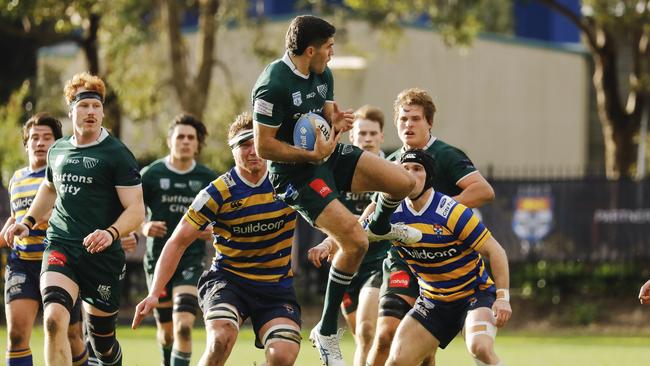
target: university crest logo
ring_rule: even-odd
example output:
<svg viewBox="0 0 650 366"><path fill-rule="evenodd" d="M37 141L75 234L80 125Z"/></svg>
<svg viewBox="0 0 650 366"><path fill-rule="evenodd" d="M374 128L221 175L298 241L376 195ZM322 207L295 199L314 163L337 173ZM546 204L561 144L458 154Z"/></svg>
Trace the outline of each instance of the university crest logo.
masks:
<svg viewBox="0 0 650 366"><path fill-rule="evenodd" d="M82 161L85 168L87 169L91 169L95 167L99 162L99 160L95 158L85 157L83 157Z"/></svg>
<svg viewBox="0 0 650 366"><path fill-rule="evenodd" d="M302 100L300 91L299 91L292 93L293 104L298 107L299 106L302 104Z"/></svg>
<svg viewBox="0 0 650 366"><path fill-rule="evenodd" d="M164 190L168 190L170 188L171 184L170 179L168 178L160 178L160 188Z"/></svg>
<svg viewBox="0 0 650 366"><path fill-rule="evenodd" d="M203 188L201 181L195 180L189 180L188 184L189 184L190 189L192 189L192 191L197 192Z"/></svg>
<svg viewBox="0 0 650 366"><path fill-rule="evenodd" d="M326 98L328 88L327 84L321 84L317 86L317 90L319 94L322 98Z"/></svg>

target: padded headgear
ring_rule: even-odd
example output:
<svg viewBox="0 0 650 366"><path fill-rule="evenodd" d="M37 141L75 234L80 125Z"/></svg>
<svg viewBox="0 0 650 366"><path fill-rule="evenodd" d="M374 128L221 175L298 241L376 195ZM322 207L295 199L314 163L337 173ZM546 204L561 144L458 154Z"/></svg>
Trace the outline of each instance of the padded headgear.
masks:
<svg viewBox="0 0 650 366"><path fill-rule="evenodd" d="M433 187L433 182L435 174L434 169L435 162L434 158L425 151L421 149L411 149L406 151L401 155L400 162L401 164L406 163L417 163L423 166L425 170L426 174L426 179L422 190L419 195L413 199L416 200L422 196L428 189Z"/></svg>

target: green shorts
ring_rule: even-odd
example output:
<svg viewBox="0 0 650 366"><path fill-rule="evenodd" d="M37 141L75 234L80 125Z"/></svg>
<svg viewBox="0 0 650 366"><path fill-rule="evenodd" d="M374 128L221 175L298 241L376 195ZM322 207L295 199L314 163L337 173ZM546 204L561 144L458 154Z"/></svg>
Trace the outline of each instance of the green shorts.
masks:
<svg viewBox="0 0 650 366"><path fill-rule="evenodd" d="M203 266L202 257L190 258L183 257L169 282L167 284L163 293L159 298L159 302L162 303L167 302L172 300L173 288L184 285L190 285L196 287L203 271ZM150 290L153 282L153 277L157 260L149 257L146 254L143 260L147 286Z"/></svg>
<svg viewBox="0 0 650 366"><path fill-rule="evenodd" d="M397 254L391 249L390 253L383 262L383 281L380 290L380 298L385 295L389 294L393 294L417 298L419 295L419 287L417 279L412 273L408 267L407 263Z"/></svg>
<svg viewBox="0 0 650 366"><path fill-rule="evenodd" d="M115 244L103 252L91 254L82 246L65 245L49 242L44 252L41 273L50 272L60 273L73 280L79 287L79 295L82 300L102 311L112 313L119 309L122 286L126 268L125 263L125 255L119 244Z"/></svg>
<svg viewBox="0 0 650 366"><path fill-rule="evenodd" d="M357 310L359 302L359 296L362 289L366 287L375 288L379 289L382 283L382 260L368 263L363 263L353 278L344 295L342 303L345 313L349 314Z"/></svg>
<svg viewBox="0 0 650 366"><path fill-rule="evenodd" d="M310 164L290 164L272 163L276 166L282 166L281 173L277 171L269 176L278 197L297 211L313 226L319 215L329 203L339 197L339 191L350 191L353 178L357 163L363 151L356 146L338 143L337 147L327 161L320 165Z"/></svg>

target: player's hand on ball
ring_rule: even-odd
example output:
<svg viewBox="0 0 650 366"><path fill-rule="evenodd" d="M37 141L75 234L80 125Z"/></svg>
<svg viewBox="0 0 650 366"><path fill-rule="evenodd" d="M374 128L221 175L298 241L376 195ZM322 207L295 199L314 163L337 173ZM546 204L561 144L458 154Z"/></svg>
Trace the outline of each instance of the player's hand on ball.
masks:
<svg viewBox="0 0 650 366"><path fill-rule="evenodd" d="M140 324L142 320L152 312L154 308L155 308L159 305L158 296L149 295L138 304L135 310L134 317L131 325L132 329L136 329Z"/></svg>
<svg viewBox="0 0 650 366"><path fill-rule="evenodd" d="M325 139L325 138L321 133L317 133L313 151L312 152L314 158L314 162L322 162L332 154L336 148L337 144L340 139L341 135L341 131L335 132L333 131L330 135L329 139Z"/></svg>
<svg viewBox="0 0 650 366"><path fill-rule="evenodd" d="M505 325L510 318L512 313L511 307L509 302L502 299L497 299L493 304L492 309L495 320L495 324L497 327L501 327Z"/></svg>
<svg viewBox="0 0 650 366"><path fill-rule="evenodd" d="M162 237L166 235L167 231L167 227L165 221L149 221L144 224L142 230L143 234L148 237Z"/></svg>
<svg viewBox="0 0 650 366"><path fill-rule="evenodd" d="M108 230L104 230L96 229L95 231L85 237L83 241L83 245L85 246L87 251L92 254L101 252L105 250L110 247L113 242L113 238Z"/></svg>
<svg viewBox="0 0 650 366"><path fill-rule="evenodd" d="M650 305L650 280L648 280L641 288L639 293L639 297L640 303L646 305Z"/></svg>

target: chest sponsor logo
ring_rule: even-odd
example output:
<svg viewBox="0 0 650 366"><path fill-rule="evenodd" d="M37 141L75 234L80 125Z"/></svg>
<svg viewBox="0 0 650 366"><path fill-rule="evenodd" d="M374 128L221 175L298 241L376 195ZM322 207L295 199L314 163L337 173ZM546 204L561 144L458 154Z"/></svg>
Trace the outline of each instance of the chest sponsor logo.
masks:
<svg viewBox="0 0 650 366"><path fill-rule="evenodd" d="M445 218L446 218L450 215L451 209L454 204L454 202L451 198L447 197L442 197L436 209L436 213Z"/></svg>
<svg viewBox="0 0 650 366"><path fill-rule="evenodd" d="M292 93L293 104L296 106L300 106L302 103L301 92L299 91Z"/></svg>
<svg viewBox="0 0 650 366"><path fill-rule="evenodd" d="M87 157L82 157L83 165L86 169L91 169L95 167L99 162L99 160L95 158Z"/></svg>
<svg viewBox="0 0 650 366"><path fill-rule="evenodd" d="M328 88L327 84L321 84L317 86L317 90L319 94L322 98L326 98Z"/></svg>
<svg viewBox="0 0 650 366"><path fill-rule="evenodd" d="M111 286L109 285L99 285L97 289L97 291L102 299L107 302L110 298L111 294Z"/></svg>
<svg viewBox="0 0 650 366"><path fill-rule="evenodd" d="M22 197L24 198L19 198L12 201L11 204L12 211L16 212L19 211L27 209L31 206L34 197Z"/></svg>
<svg viewBox="0 0 650 366"><path fill-rule="evenodd" d="M323 198L327 196L333 192L332 190L326 183L323 179L318 178L314 180L309 183L309 187L317 193Z"/></svg>
<svg viewBox="0 0 650 366"><path fill-rule="evenodd" d="M419 260L432 260L444 258L450 258L458 254L458 249L452 248L445 250L434 250L422 248L423 249L408 249L404 247L400 248L409 256L414 259Z"/></svg>
<svg viewBox="0 0 650 366"><path fill-rule="evenodd" d="M285 223L284 217L279 218L263 220L254 222L250 222L232 226L232 233L239 236L255 236L268 234L279 231L284 227Z"/></svg>
<svg viewBox="0 0 650 366"><path fill-rule="evenodd" d="M176 182L174 184L174 188L184 189L187 188L187 184L186 183Z"/></svg>
<svg viewBox="0 0 650 366"><path fill-rule="evenodd" d="M164 190L168 190L171 186L171 182L169 178L160 178L159 182L160 184L160 188Z"/></svg>
<svg viewBox="0 0 650 366"><path fill-rule="evenodd" d="M315 97L316 95L316 93L314 92L312 92L306 95L306 99L310 99Z"/></svg>
<svg viewBox="0 0 650 366"><path fill-rule="evenodd" d="M195 192L198 192L202 187L203 189L203 183L202 185L201 181L195 180L189 180L188 184L189 184L190 189Z"/></svg>
<svg viewBox="0 0 650 366"><path fill-rule="evenodd" d="M390 274L389 283L389 287L392 288L408 288L410 283L410 278L409 274L405 271L398 271Z"/></svg>

